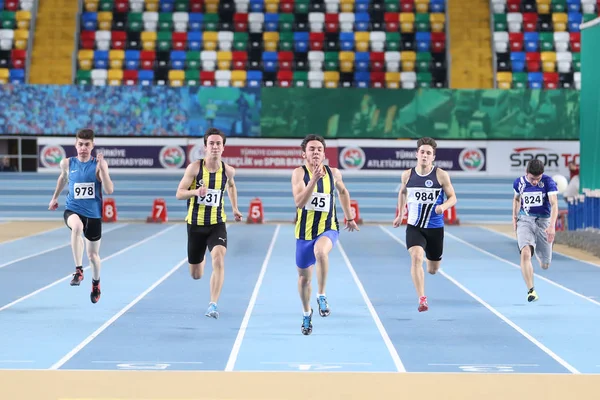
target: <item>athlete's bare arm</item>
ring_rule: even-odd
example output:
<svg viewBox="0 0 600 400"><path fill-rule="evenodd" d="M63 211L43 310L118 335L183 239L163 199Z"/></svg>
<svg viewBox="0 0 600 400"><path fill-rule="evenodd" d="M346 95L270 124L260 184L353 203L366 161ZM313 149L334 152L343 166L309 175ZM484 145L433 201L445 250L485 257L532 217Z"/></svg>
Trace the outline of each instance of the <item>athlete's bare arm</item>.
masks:
<svg viewBox="0 0 600 400"><path fill-rule="evenodd" d="M548 194L548 199L550 203L551 207L550 225L546 230L548 242L553 242L555 237L555 230L556 222L558 215L558 201L557 194Z"/></svg>
<svg viewBox="0 0 600 400"><path fill-rule="evenodd" d="M520 209L521 203L521 198L520 194L516 193L515 194L513 199L512 210L512 216L513 228L516 232L517 227L517 223L518 215Z"/></svg>
<svg viewBox="0 0 600 400"><path fill-rule="evenodd" d="M315 186L318 180L322 178L325 174L324 168L321 167L317 169L310 180L306 186L304 183L304 172L303 168L299 167L294 170L292 176L292 189L295 203L296 207L300 209L304 207L311 197Z"/></svg>
<svg viewBox="0 0 600 400"><path fill-rule="evenodd" d="M401 176L401 183L398 195L398 205L397 203L398 211L398 216L394 219L393 224L394 227L397 227L401 225L405 205L407 201L407 188L406 186L410 177L410 170L405 170Z"/></svg>
<svg viewBox="0 0 600 400"><path fill-rule="evenodd" d="M111 195L114 191L114 185L111 179L109 174L108 165L102 154L101 153L96 156L98 161L97 166L97 174L99 178L103 185L103 188L106 194Z"/></svg>
<svg viewBox="0 0 600 400"><path fill-rule="evenodd" d="M186 200L192 197L197 196L201 196L203 195L199 192L203 190L205 196L206 188L204 187L198 188L191 191L189 188L196 177L199 171L199 161L196 161L188 165L182 178L177 189L176 196L177 200Z"/></svg>
<svg viewBox="0 0 600 400"><path fill-rule="evenodd" d="M68 169L69 165L69 158L65 158L61 160L59 165L60 169L59 178L58 176L56 188L52 198L49 204L49 210L56 210L58 207L58 198L60 194L64 188L68 183L68 179L69 173Z"/></svg>
<svg viewBox="0 0 600 400"><path fill-rule="evenodd" d="M234 178L235 174L235 169L227 164L225 164L225 171L227 178L227 192L231 203L234 216L237 221L242 221L243 216L239 210L238 207L237 190Z"/></svg>
<svg viewBox="0 0 600 400"><path fill-rule="evenodd" d="M448 209L454 206L457 202L456 196L449 174L445 171L438 168L436 171L436 174L438 181L442 187L447 197L446 201L441 204L442 205L437 206L435 211L437 214L441 214Z"/></svg>
<svg viewBox="0 0 600 400"><path fill-rule="evenodd" d="M346 228L351 231L355 230L359 230L357 223L354 219L350 203L350 195L343 181L341 172L336 168L331 168L332 173L334 178L334 184L338 192L340 203L342 207L346 220L353 220L346 223Z"/></svg>

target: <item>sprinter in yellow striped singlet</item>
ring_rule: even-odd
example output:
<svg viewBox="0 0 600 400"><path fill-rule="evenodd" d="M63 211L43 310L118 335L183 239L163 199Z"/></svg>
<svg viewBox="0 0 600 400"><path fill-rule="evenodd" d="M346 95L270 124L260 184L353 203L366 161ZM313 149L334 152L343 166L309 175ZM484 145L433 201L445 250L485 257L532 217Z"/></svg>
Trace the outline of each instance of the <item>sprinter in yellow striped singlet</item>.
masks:
<svg viewBox="0 0 600 400"><path fill-rule="evenodd" d="M223 162L221 158L226 140L225 134L215 128L209 128L204 135L205 158L192 162L187 168L177 190L176 197L180 200L187 200L187 214L185 220L187 224L188 241L187 249L190 272L193 279L200 279L204 272L206 248L210 251L213 262L213 269L210 282L210 301L206 316L217 319L219 315L217 308L217 302L220 295L224 279L224 261L227 245L226 215L224 207L224 192L227 191L236 221L241 221L243 216L238 209L237 202L237 191L234 180L235 169Z"/></svg>
<svg viewBox="0 0 600 400"><path fill-rule="evenodd" d="M359 230L357 225L353 218L350 203L350 195L343 182L341 172L336 168L332 168L323 164L325 160L325 140L319 135L308 135L301 143L302 156L305 160L304 165L295 169L292 176L292 187L294 199L297 209L297 214L295 231L296 243L296 263L299 275L298 288L304 312L301 330L304 335L312 334L312 311L310 304L312 273L313 265L317 265L317 275L318 287L317 302L321 317L327 317L330 313L325 290L328 270L328 255L338 239L339 233L334 188L337 190L346 221L345 229L350 231Z"/></svg>

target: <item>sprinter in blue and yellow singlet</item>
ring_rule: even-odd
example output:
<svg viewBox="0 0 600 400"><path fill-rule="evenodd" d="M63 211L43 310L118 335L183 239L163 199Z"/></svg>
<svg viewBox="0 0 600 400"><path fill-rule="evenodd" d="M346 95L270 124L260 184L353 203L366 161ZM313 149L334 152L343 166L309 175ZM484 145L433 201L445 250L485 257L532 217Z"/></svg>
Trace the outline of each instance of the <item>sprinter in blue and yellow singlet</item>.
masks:
<svg viewBox="0 0 600 400"><path fill-rule="evenodd" d="M206 249L210 251L213 264L210 285L210 303L205 315L212 318L218 319L219 315L217 304L224 280L224 260L227 247L227 240L226 217L224 206L224 192L227 191L233 210L235 221L242 221L242 216L237 205L237 191L234 179L235 169L221 160L226 140L225 134L216 128L209 128L204 135L205 157L189 164L177 189L176 198L187 201L187 213L186 217L188 240L187 247L188 261L191 275L193 279L200 279L204 271Z"/></svg>
<svg viewBox="0 0 600 400"><path fill-rule="evenodd" d="M312 310L310 306L312 268L316 263L318 287L317 302L321 317L327 317L330 313L325 290L328 270L328 257L329 253L337 241L339 233L339 224L337 218L335 192L333 188L337 189L346 220L345 229L350 231L359 230L357 224L353 218L350 203L350 195L343 182L341 172L336 168L332 168L323 164L325 160L325 141L321 136L309 135L301 143L302 156L305 161L304 165L295 169L292 176L292 187L294 199L297 209L295 232L296 242L296 263L299 275L298 288L304 312L301 330L304 335L309 335L312 331Z"/></svg>
<svg viewBox="0 0 600 400"><path fill-rule="evenodd" d="M437 147L435 140L431 138L425 137L418 140L416 156L417 160L416 166L402 173L397 205L399 212L393 223L394 228L402 224L404 206L408 205L408 211L406 233L406 246L411 257L411 276L419 298L418 312L428 311L428 304L424 286L423 258L427 259L427 269L430 274L435 274L440 266L443 252L444 236L444 211L455 205L457 200L450 178L447 172L433 165Z"/></svg>
<svg viewBox="0 0 600 400"><path fill-rule="evenodd" d="M90 296L92 303L98 303L101 294L100 285L100 277L101 263L99 253L100 241L102 234L102 189L107 194L113 194L114 186L109 174L108 165L101 153L95 158L91 156L94 145L94 132L90 129L82 129L76 135L75 145L78 157L69 157L60 161L60 174L54 194L49 205L49 210L56 210L58 206L58 197L68 183L68 190L64 215L65 224L71 231L71 244L76 270L71 281L71 286L79 286L83 278L83 252L84 242L81 235L85 237L86 249L92 268L92 290Z"/></svg>

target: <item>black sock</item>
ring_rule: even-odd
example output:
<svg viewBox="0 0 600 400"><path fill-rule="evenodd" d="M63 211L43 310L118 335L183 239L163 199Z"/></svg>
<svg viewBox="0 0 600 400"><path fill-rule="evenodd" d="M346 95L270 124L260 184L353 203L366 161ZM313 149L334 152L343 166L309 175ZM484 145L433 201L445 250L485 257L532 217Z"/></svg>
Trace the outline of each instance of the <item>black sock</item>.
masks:
<svg viewBox="0 0 600 400"><path fill-rule="evenodd" d="M99 285L100 281L100 279L96 280L92 279L92 284L95 286Z"/></svg>
<svg viewBox="0 0 600 400"><path fill-rule="evenodd" d="M76 266L76 269L80 269L78 270L83 271L83 267L81 266Z"/></svg>
<svg viewBox="0 0 600 400"><path fill-rule="evenodd" d="M528 293L532 293L534 291L534 287L532 287L528 292Z"/></svg>

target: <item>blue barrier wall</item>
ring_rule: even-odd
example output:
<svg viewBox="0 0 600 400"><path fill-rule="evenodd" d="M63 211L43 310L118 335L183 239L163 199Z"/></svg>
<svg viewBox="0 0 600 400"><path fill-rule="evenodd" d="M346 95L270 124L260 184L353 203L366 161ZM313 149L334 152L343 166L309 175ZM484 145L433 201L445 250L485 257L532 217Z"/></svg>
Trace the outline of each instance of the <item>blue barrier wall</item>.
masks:
<svg viewBox="0 0 600 400"><path fill-rule="evenodd" d="M115 199L119 220L136 220L145 221L151 212L152 204L155 198L162 198L166 200L170 221L183 220L186 210L184 201L180 201L175 198L175 192L180 179L178 175L145 175L114 174L115 192L111 197ZM19 173L0 175L0 219L5 220L23 219L48 220L61 220L63 211L50 212L47 208L56 184L58 174ZM453 177L453 183L458 197L457 214L461 223L510 223L512 202L512 178L483 178ZM293 221L295 213L291 190L290 177L267 177L255 175L253 176L236 176L240 212L247 216L250 201L257 196L262 199L266 221ZM395 215L398 184L398 177L359 177L347 176L343 178L353 199L358 201L363 222L391 223ZM59 211L64 209L66 188L59 200ZM228 198L225 207L231 220L231 207Z"/></svg>

